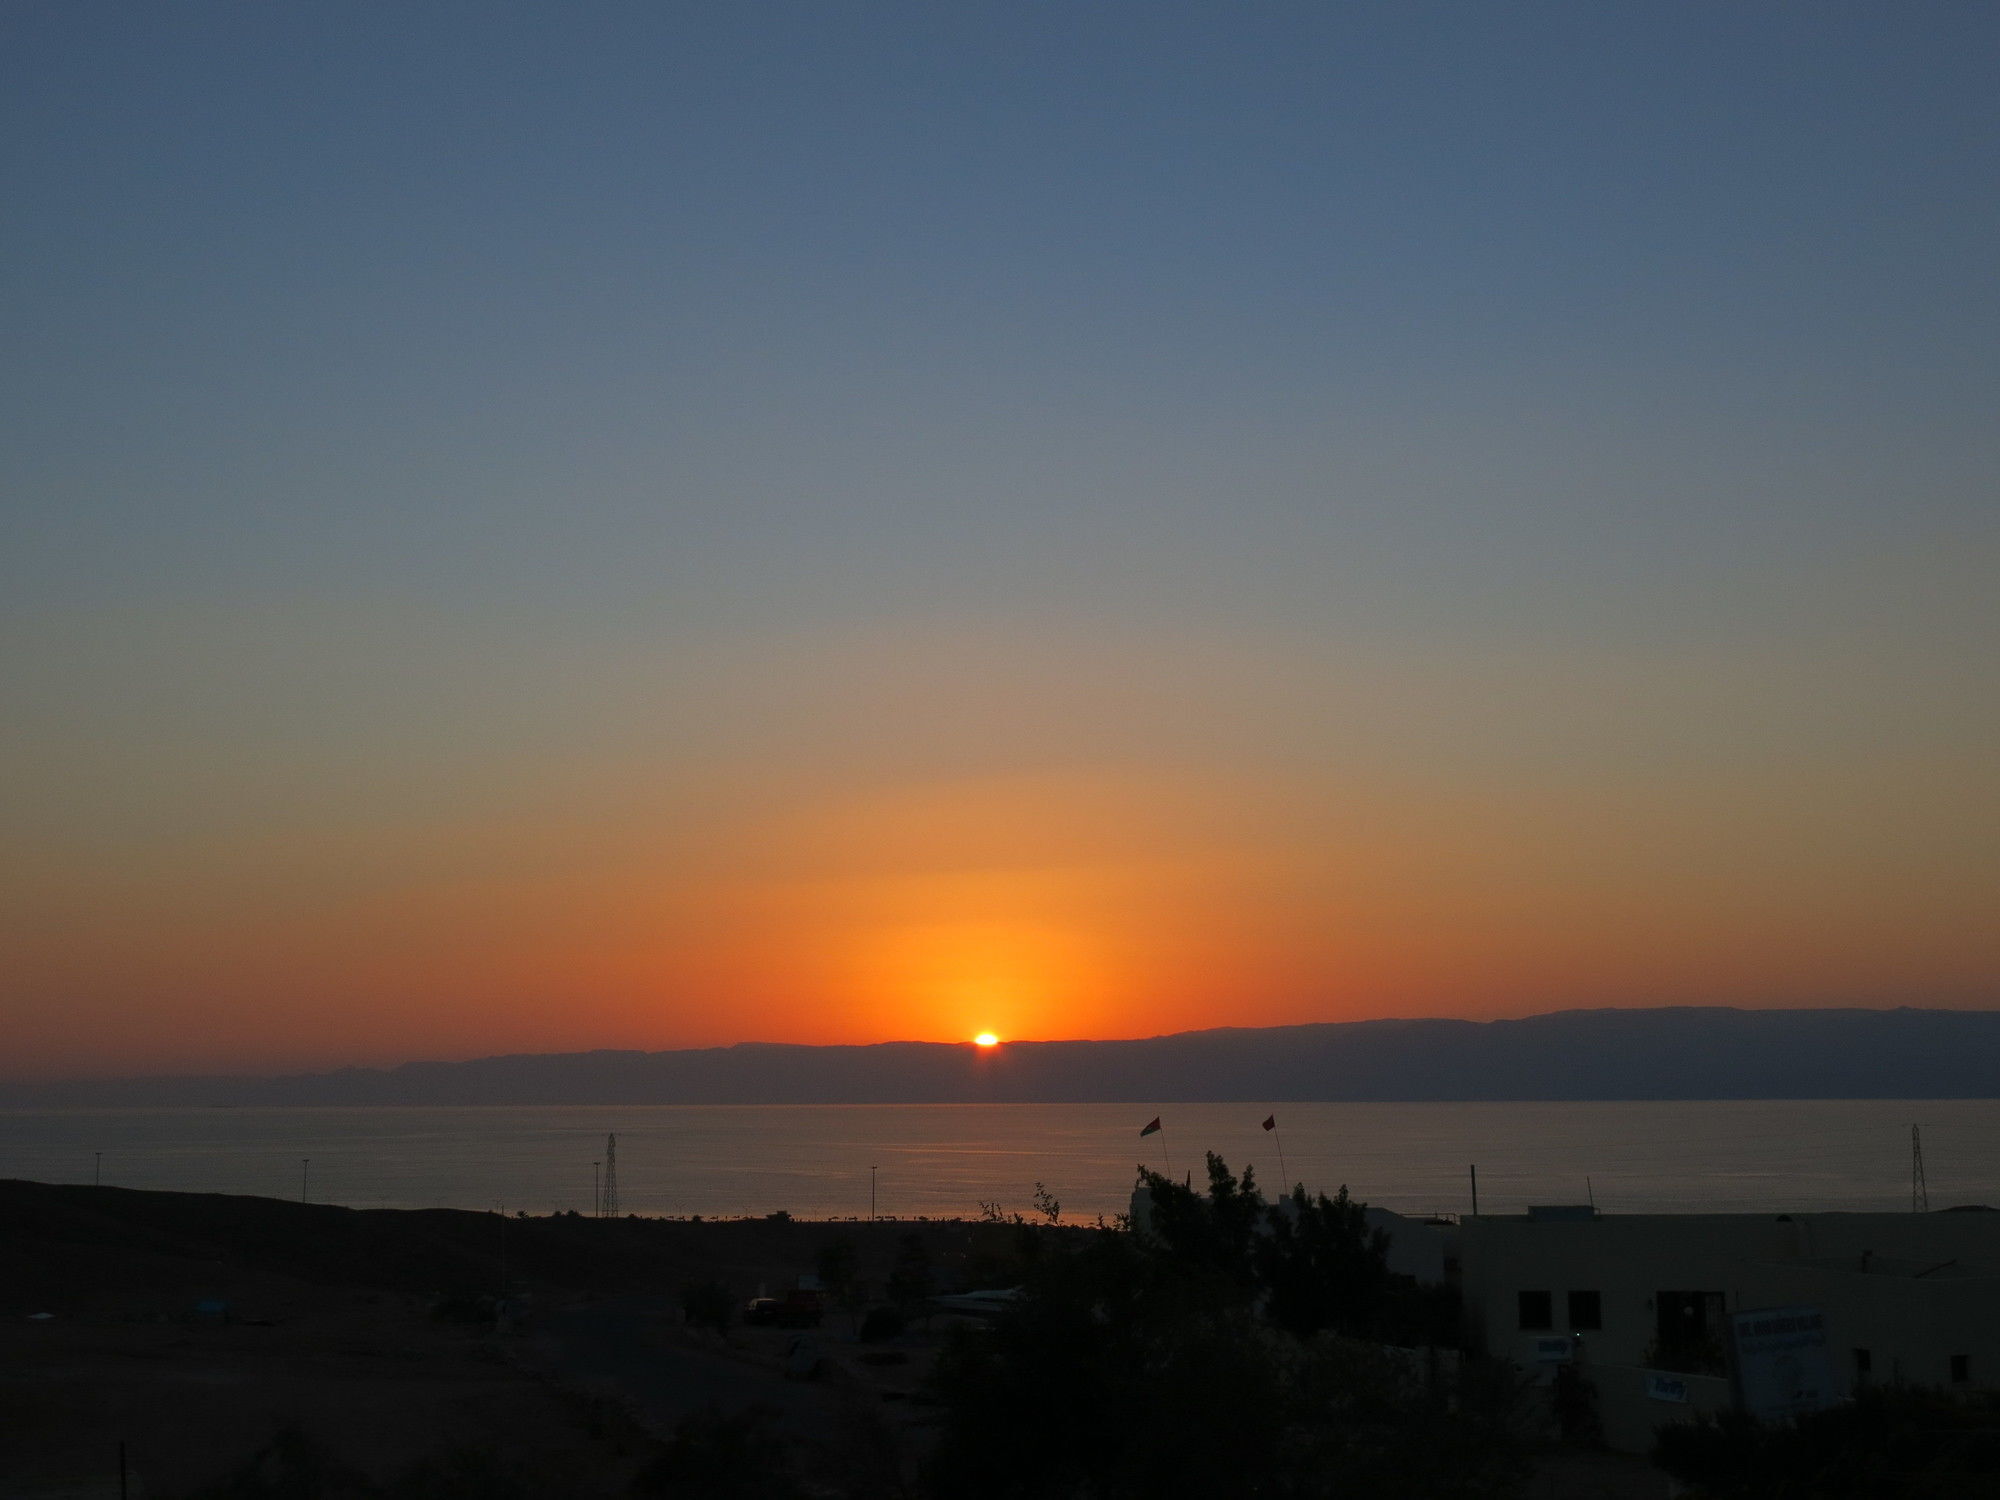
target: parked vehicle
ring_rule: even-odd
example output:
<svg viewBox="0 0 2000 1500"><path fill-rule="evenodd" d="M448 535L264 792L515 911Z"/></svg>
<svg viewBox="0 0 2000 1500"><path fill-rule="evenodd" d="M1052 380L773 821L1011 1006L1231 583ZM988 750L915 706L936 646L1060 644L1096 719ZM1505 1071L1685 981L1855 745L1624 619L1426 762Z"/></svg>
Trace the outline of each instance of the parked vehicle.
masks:
<svg viewBox="0 0 2000 1500"><path fill-rule="evenodd" d="M819 1326L825 1313L822 1294L813 1290L796 1288L786 1292L782 1297L760 1297L751 1299L744 1308L743 1321L746 1325L788 1328L811 1328Z"/></svg>

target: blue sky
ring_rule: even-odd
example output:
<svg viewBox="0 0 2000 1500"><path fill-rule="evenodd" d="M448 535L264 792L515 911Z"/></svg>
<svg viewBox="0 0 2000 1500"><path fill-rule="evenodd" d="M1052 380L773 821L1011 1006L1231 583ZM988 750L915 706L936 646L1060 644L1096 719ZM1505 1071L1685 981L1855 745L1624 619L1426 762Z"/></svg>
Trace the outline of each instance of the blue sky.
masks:
<svg viewBox="0 0 2000 1500"><path fill-rule="evenodd" d="M1796 899L1664 992L1772 1000L1994 997L1992 940L1951 925L1991 890L1995 610L2000 124L1992 82L2000 15L1965 5L61 5L0 11L0 146L9 219L0 278L0 575L14 709L4 766L28 793L14 853L36 876L18 1000L50 1057L82 1057L61 1016L188 1018L193 995L267 992L286 961L241 913L366 888L386 911L428 849L426 899L479 906L472 853L442 857L436 828L536 824L539 849L606 799L658 834L643 847L566 844L565 871L616 871L621 899L807 839L755 829L734 801L809 810L915 787L986 807L997 777L1176 784L1140 820L1161 844L1268 793L1285 812L1242 836L1276 863L1217 906L1343 911L1297 847L1343 836L1321 803L1597 807L1583 825L1526 821L1464 878L1495 897L1557 845L1547 909L1563 913L1665 826L1706 829L1701 858ZM1653 992L1645 970L1482 988L1493 952L1408 984L1326 942L1220 927L1266 958L1174 1016L1504 1010ZM730 984L848 1004L826 977L679 979L639 1026L631 970L582 1001L540 971L465 980L461 1019L407 1040L359 1026L337 1050L477 1049L474 996L504 991L520 1017L599 1003L606 1038L705 1036ZM1851 987L1769 956L1916 889L1932 904ZM1744 921L1741 898L1661 854L1630 896L1683 912L1686 943ZM424 1011L447 957L364 981ZM932 849L935 877L993 864L988 829ZM1161 985L1129 974L1094 1012L1130 1029ZM838 932L771 917L762 942L838 945ZM1092 917L1068 907L1036 919L1088 948ZM1442 894L1411 930L1455 932L1465 913ZM755 1027L818 1035L791 999ZM1443 851L1409 888L1458 889ZM197 892L157 910L163 870ZM114 964L85 933L127 931ZM207 934L170 960L163 932Z"/></svg>

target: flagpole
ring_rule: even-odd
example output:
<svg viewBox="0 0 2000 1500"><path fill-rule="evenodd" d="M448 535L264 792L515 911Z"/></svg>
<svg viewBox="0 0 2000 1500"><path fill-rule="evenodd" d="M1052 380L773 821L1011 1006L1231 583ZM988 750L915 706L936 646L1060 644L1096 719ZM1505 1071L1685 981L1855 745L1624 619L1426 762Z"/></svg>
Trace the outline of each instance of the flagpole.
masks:
<svg viewBox="0 0 2000 1500"><path fill-rule="evenodd" d="M1171 1154L1164 1137L1164 1126L1162 1117L1156 1115L1139 1133L1142 1141L1148 1136L1157 1133L1163 1137L1159 1145L1163 1155L1166 1170L1164 1176L1170 1180L1172 1171ZM1141 1170L1148 1170L1141 1163Z"/></svg>
<svg viewBox="0 0 2000 1500"><path fill-rule="evenodd" d="M1290 1196L1292 1186L1282 1146L1282 1135L1277 1123L1275 1110L1262 1123L1262 1129L1273 1134L1280 1159L1281 1185L1281 1198Z"/></svg>

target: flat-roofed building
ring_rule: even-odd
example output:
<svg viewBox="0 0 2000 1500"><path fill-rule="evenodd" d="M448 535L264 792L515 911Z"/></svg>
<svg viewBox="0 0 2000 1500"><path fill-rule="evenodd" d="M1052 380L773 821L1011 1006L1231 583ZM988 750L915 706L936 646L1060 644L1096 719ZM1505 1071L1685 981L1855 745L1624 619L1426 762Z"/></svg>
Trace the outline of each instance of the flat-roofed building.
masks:
<svg viewBox="0 0 2000 1500"><path fill-rule="evenodd" d="M1929 1213L1744 1215L1606 1215L1568 1206L1463 1219L1457 1233L1457 1259L1470 1328L1486 1349L1550 1380L1566 1362L1594 1388L1606 1439L1615 1447L1643 1451L1660 1424L1740 1402L1771 1415L1841 1400L1863 1381L1882 1380L1941 1386L2000 1385L2000 1212L1959 1210ZM1732 1356L1732 1323L1742 1357Z"/></svg>

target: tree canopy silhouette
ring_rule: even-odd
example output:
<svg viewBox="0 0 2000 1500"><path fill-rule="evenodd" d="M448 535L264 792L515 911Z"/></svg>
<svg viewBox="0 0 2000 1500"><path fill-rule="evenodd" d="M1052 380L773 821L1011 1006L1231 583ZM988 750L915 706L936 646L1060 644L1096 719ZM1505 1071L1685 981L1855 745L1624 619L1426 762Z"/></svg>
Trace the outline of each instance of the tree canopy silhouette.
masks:
<svg viewBox="0 0 2000 1500"><path fill-rule="evenodd" d="M1469 1397L1436 1360L1361 1340L1397 1323L1396 1301L1408 1288L1386 1270L1386 1242L1346 1193L1267 1204L1247 1170L1240 1179L1211 1154L1204 1191L1141 1169L1132 1228L1099 1232L1068 1253L1046 1253L1028 1263L1021 1299L991 1329L957 1339L941 1356L934 1383L946 1418L931 1476L938 1492L993 1500L1060 1497L1118 1500L1193 1495L1468 1497L1504 1494L1517 1472L1498 1406Z"/></svg>

